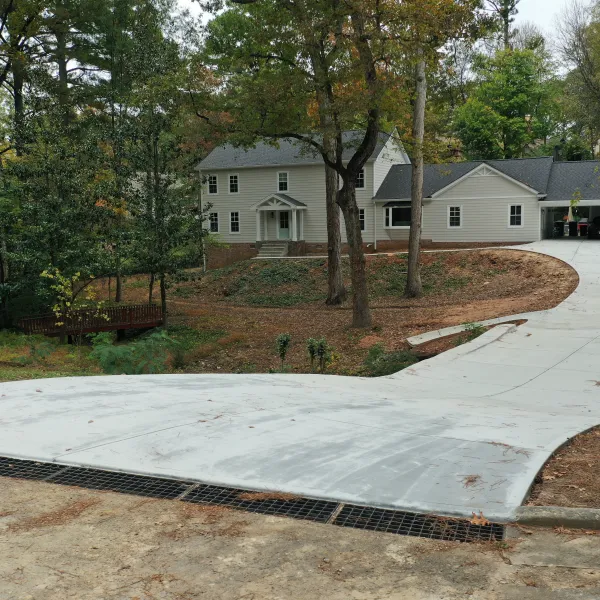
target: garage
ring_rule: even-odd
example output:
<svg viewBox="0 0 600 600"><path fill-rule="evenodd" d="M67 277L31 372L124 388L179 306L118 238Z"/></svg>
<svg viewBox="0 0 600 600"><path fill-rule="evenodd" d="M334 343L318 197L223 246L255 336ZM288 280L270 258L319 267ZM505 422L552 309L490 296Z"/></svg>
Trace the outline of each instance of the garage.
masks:
<svg viewBox="0 0 600 600"><path fill-rule="evenodd" d="M565 200L561 201L541 200L541 222L542 228L541 235L542 239L555 239L582 238L600 240L600 200L581 200L572 206L570 201Z"/></svg>

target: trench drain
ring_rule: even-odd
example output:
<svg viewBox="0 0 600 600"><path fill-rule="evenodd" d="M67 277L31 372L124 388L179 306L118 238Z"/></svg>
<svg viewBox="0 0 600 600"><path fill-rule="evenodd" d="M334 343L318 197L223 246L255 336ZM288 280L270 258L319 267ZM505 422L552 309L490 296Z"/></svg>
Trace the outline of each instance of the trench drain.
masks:
<svg viewBox="0 0 600 600"><path fill-rule="evenodd" d="M96 490L109 491L161 499L180 500L185 502L224 507L273 516L282 516L345 527L446 541L466 542L499 541L504 538L504 526L500 524L476 525L467 520L355 505L306 498L279 493L259 492L209 485L195 482L162 478L82 467L72 467L55 463L48 463L0 457L0 476L41 481Z"/></svg>

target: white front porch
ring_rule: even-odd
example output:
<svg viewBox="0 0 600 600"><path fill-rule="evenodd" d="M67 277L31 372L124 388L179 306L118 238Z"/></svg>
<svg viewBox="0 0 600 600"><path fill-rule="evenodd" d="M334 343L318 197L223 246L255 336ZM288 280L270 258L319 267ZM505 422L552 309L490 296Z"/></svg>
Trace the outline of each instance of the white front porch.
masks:
<svg viewBox="0 0 600 600"><path fill-rule="evenodd" d="M304 236L305 215L307 208L305 204L290 197L285 194L272 194L267 197L252 207L256 212L256 242L275 241L304 241Z"/></svg>

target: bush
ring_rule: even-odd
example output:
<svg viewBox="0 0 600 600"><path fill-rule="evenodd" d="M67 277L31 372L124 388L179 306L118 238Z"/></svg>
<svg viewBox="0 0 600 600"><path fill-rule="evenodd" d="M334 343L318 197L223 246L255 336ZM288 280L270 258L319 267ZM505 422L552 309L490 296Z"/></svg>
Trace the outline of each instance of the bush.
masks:
<svg viewBox="0 0 600 600"><path fill-rule="evenodd" d="M327 367L332 362L333 356L333 349L327 342L325 338L318 340L313 338L309 338L306 344L307 350L310 360L311 371L314 371L315 363L318 363L319 372L323 373Z"/></svg>
<svg viewBox="0 0 600 600"><path fill-rule="evenodd" d="M285 359L288 351L291 344L291 335L288 333L284 333L279 335L276 339L276 349L278 354L281 361L281 368L283 371Z"/></svg>
<svg viewBox="0 0 600 600"><path fill-rule="evenodd" d="M166 371L169 357L169 351L178 344L168 336L166 332L160 331L151 334L137 341L124 345L113 345L113 336L109 333L101 333L94 336L92 340L93 349L89 357L98 362L104 373L112 375L124 374L129 375L149 374L162 373Z"/></svg>
<svg viewBox="0 0 600 600"><path fill-rule="evenodd" d="M374 377L390 375L400 371L418 362L418 358L412 351L406 351L386 352L382 344L377 344L371 347L364 362L365 371L368 376Z"/></svg>

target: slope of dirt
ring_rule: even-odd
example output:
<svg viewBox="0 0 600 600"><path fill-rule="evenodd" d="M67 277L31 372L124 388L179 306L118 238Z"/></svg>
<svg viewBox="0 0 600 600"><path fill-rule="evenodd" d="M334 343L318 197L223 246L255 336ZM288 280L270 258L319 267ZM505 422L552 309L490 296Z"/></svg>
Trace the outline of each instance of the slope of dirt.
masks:
<svg viewBox="0 0 600 600"><path fill-rule="evenodd" d="M528 503L534 506L557 506L575 508L593 508L600 509L600 477L598 476L600 464L600 426L588 432L575 437L571 442L563 447L551 458L537 478Z"/></svg>
<svg viewBox="0 0 600 600"><path fill-rule="evenodd" d="M274 346L276 335L285 332L292 334L292 345L287 358L287 368L295 372L310 371L305 345L308 337L325 338L335 350L329 373L359 374L372 340L381 342L389 351L407 349L406 338L426 331L508 315L554 307L572 293L579 282L576 272L560 261L547 256L512 250L491 250L423 253L423 278L425 293L422 299L403 298L407 255L385 255L370 257L367 262L374 327L368 331L351 329L351 306L325 307L327 265L325 259L310 259L267 261L246 261L202 275L199 271L189 272L186 281L172 283L169 292L170 323L190 326L206 335L218 331L224 334L218 339L198 346L186 354L184 372L263 372L279 368ZM136 276L128 279L125 285L125 299L131 302L147 302L147 276ZM109 290L105 280L99 294L106 296Z"/></svg>

